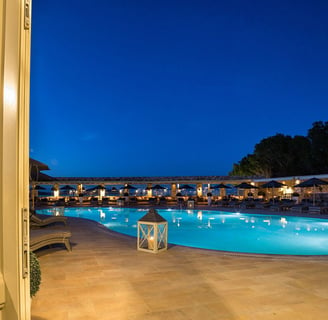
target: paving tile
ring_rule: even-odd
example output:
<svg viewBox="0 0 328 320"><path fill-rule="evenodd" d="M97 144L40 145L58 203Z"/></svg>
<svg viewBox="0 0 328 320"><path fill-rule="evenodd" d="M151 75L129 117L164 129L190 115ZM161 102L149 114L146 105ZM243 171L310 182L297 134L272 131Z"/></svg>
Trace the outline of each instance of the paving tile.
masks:
<svg viewBox="0 0 328 320"><path fill-rule="evenodd" d="M303 259L250 256L230 256L219 252L176 246L171 246L169 250L156 255L136 251L136 239L115 233L92 221L69 217L69 225L72 232L73 252L68 252L62 247L47 248L37 251L42 271L42 282L40 290L32 301L32 320L82 320L86 319L109 320L179 320L184 319L199 320L265 320L278 319L319 320L327 318L328 293L328 259Z"/></svg>

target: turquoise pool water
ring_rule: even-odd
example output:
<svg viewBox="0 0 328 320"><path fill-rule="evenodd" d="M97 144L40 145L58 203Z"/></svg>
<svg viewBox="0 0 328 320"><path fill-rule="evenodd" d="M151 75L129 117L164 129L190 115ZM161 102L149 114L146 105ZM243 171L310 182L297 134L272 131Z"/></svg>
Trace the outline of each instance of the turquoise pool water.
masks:
<svg viewBox="0 0 328 320"><path fill-rule="evenodd" d="M158 211L168 222L168 242L172 244L216 250L246 253L294 255L328 255L328 220L300 217L281 216L262 214L255 214L231 213L219 211L193 210L159 209ZM65 208L64 216L87 218L101 223L111 230L132 236L137 236L137 220L147 213L147 209L123 208L110 208ZM53 214L53 209L37 210L42 214Z"/></svg>

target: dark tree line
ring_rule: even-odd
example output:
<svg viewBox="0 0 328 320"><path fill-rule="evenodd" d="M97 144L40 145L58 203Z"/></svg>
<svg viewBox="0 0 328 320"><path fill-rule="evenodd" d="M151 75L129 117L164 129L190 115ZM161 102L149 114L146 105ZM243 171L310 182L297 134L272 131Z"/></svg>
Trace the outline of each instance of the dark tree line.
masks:
<svg viewBox="0 0 328 320"><path fill-rule="evenodd" d="M327 173L328 173L328 122L319 121L312 124L312 128L308 130L307 136L292 136L280 134L265 138L255 145L254 152L242 158L238 163L233 165L233 170L228 174L232 176L254 176L277 177Z"/></svg>

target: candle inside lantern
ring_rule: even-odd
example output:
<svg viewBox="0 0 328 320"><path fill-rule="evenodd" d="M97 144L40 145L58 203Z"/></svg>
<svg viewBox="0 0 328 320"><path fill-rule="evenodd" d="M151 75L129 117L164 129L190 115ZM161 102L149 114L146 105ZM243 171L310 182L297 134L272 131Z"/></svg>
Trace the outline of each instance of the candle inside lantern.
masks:
<svg viewBox="0 0 328 320"><path fill-rule="evenodd" d="M154 237L153 236L149 236L148 239L148 249L149 249L153 250L154 248Z"/></svg>

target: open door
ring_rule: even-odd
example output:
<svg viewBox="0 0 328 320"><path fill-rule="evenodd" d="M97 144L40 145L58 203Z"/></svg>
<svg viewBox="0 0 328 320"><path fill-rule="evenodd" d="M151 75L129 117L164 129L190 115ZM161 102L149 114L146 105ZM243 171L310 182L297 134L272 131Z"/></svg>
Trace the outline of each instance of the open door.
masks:
<svg viewBox="0 0 328 320"><path fill-rule="evenodd" d="M1 152L0 161L0 288L0 320L21 320L30 319L29 270L29 239L28 212L29 200L28 196L29 180L29 107L30 75L30 24L31 0L0 0L0 99L1 111L0 120L1 124L0 139Z"/></svg>

